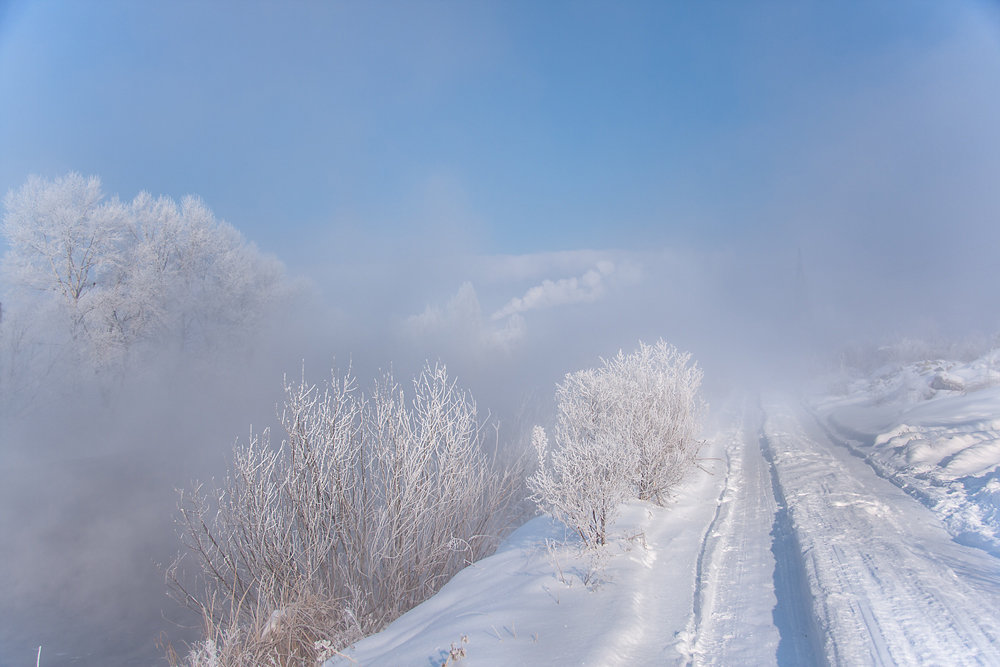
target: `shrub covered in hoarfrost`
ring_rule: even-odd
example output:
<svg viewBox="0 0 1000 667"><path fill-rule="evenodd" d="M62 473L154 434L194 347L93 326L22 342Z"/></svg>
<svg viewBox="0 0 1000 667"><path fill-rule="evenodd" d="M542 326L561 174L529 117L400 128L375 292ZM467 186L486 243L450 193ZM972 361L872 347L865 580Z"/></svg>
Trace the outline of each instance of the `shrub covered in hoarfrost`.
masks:
<svg viewBox="0 0 1000 667"><path fill-rule="evenodd" d="M557 388L556 448L551 451L544 430L536 426L532 440L539 457L539 468L529 480L532 497L546 511L575 529L588 545L605 544L606 531L619 503L631 496L661 504L693 464L700 444L696 439L703 405L700 395L702 372L689 353L683 353L661 340L651 346L641 342L637 351L627 355L622 352L597 368L569 373Z"/></svg>
<svg viewBox="0 0 1000 667"><path fill-rule="evenodd" d="M285 435L280 448L271 447L267 431L236 451L233 470L221 488L182 494L180 522L184 544L199 566L201 589L194 590L182 581L177 560L169 572L176 594L205 615L207 640L189 654L187 664L303 664L331 651L373 632L436 592L458 570L491 551L509 519L518 486L516 472L500 470L487 446L485 427L478 419L475 403L449 379L443 366L427 367L414 382L411 399L389 374L377 383L370 398L359 394L354 377L334 378L324 390L303 382L286 386L286 400L281 422Z"/></svg>

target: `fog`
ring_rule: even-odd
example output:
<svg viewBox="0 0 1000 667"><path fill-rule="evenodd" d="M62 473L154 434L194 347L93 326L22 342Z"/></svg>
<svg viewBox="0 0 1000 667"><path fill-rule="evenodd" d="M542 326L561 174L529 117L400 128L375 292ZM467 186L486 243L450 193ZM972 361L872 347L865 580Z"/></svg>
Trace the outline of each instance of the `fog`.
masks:
<svg viewBox="0 0 1000 667"><path fill-rule="evenodd" d="M1000 187L1000 23L993 8L970 3L941 35L899 38L876 55L814 80L807 68L823 62L806 43L768 43L765 35L799 25L774 10L766 14L779 24L745 47L754 75L744 84L775 87L737 91L728 103L747 107L737 120L720 121L677 163L655 173L641 140L602 153L588 143L602 126L594 120L576 141L591 147L578 160L629 165L602 189L587 179L559 181L558 141L523 156L535 182L523 183L528 201L516 209L508 200L520 192L503 179L476 181L433 150L415 193L363 171L349 169L349 157L334 156L326 178L343 177L389 202L367 209L351 196L342 208L315 212L307 200L326 198L322 187L291 190L287 213L269 225L246 211L263 205L253 187L190 184L214 210L283 263L286 288L247 339L197 355L165 350L145 351L116 380L33 368L26 385L5 388L0 440L0 664L30 664L41 644L44 665L154 663L163 654L154 642L161 631L177 645L197 637L197 620L168 598L159 564L169 563L181 546L172 527L178 488L224 476L233 446L254 429L275 425L284 376L322 382L333 367L352 368L364 387L386 368L405 383L426 361L440 361L477 400L481 414L498 422L503 446L520 449L527 427L553 419L553 387L565 374L659 337L689 352L704 370L709 426L732 395L747 391L816 389L830 372L842 372L846 352L919 339L929 352L985 349L1000 332ZM0 172L12 190L37 169L51 179L69 170L114 165L108 156L72 165L73 156L60 154L42 165L13 159ZM135 197L131 176L98 172L110 194ZM140 188L172 192L177 184L150 167ZM12 277L4 273L3 317L30 317L7 304ZM439 92L434 71L420 99Z"/></svg>

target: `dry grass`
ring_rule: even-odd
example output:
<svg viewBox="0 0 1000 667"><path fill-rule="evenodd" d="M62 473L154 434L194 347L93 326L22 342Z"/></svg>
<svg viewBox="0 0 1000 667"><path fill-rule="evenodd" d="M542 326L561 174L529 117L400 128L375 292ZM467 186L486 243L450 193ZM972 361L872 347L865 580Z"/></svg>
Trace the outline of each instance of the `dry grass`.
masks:
<svg viewBox="0 0 1000 667"><path fill-rule="evenodd" d="M222 487L182 493L179 525L187 551L167 571L174 596L204 616L204 640L195 644L184 658L171 651L171 664L195 667L250 665L311 665L382 627L435 593L460 569L493 551L508 524L524 479L522 468L501 467L486 445L486 428L477 420L475 403L448 378L443 367L429 367L415 380L409 401L390 375L383 378L369 399L357 393L354 378L335 379L323 390L305 383L286 386L286 404L281 416L285 437L278 449L271 446L266 432L236 451L233 470ZM194 584L180 573L183 556L193 557L200 572Z"/></svg>
<svg viewBox="0 0 1000 667"><path fill-rule="evenodd" d="M360 629L345 616L341 603L309 592L306 586L298 586L294 596L281 607L270 611L260 607L250 610L240 609L240 601L227 600L221 605L226 608L223 614L211 603L203 611L203 639L188 647L187 654L181 655L168 644L166 657L172 667L270 667L315 666L340 653L335 648L348 645L361 638Z"/></svg>

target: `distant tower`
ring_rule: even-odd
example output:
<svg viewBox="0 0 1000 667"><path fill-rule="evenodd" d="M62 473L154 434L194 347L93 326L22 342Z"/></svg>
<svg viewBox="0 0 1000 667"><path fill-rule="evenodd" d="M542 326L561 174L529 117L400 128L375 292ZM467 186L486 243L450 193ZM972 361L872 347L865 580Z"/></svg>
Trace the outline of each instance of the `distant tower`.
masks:
<svg viewBox="0 0 1000 667"><path fill-rule="evenodd" d="M801 247L798 247L797 254L794 280L793 283L792 306L794 319L802 324L806 324L810 318L810 307L807 283Z"/></svg>

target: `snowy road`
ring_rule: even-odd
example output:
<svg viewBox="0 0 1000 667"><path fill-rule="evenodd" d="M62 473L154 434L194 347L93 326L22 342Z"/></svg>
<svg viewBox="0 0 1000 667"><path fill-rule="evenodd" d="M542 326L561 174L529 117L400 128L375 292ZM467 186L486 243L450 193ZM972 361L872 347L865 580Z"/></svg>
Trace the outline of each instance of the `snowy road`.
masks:
<svg viewBox="0 0 1000 667"><path fill-rule="evenodd" d="M688 657L695 664L758 664L762 657L776 654L780 636L772 614L777 602L773 577L777 561L770 544L777 507L772 489L768 466L756 444L754 423L745 423L732 433L725 451L728 465L725 488L715 517L706 536L697 572L697 592L689 634L695 638Z"/></svg>
<svg viewBox="0 0 1000 667"><path fill-rule="evenodd" d="M789 527L794 530L803 574L810 590L801 590L802 599L811 598L812 624L821 635L813 643L823 661L838 664L1000 664L1000 562L984 552L955 543L934 514L894 485L881 478L843 446L830 440L823 429L802 411L779 405L768 407L761 445L773 465L776 485L787 504Z"/></svg>
<svg viewBox="0 0 1000 667"><path fill-rule="evenodd" d="M554 664L579 665L1000 665L1000 559L954 541L936 514L875 472L802 409L787 401L744 409L742 421L717 438L705 452L705 473L693 474L670 507L660 509L641 503L628 504L619 529L626 535L642 535L641 540L619 540L600 569L598 586L584 585L587 568L569 545L552 557L545 551L556 533L542 518L530 522L496 555L461 573L436 596L407 614L383 632L357 644L342 663L380 665L441 663L449 645L459 637L468 636L468 666Z"/></svg>
<svg viewBox="0 0 1000 667"><path fill-rule="evenodd" d="M692 664L742 665L765 664L1000 664L1000 561L980 551L955 543L934 514L873 471L828 434L807 413L780 403L768 406L763 413L748 411L742 431L727 447L728 475L717 513L706 535L696 581L696 601L689 630L686 661Z"/></svg>

